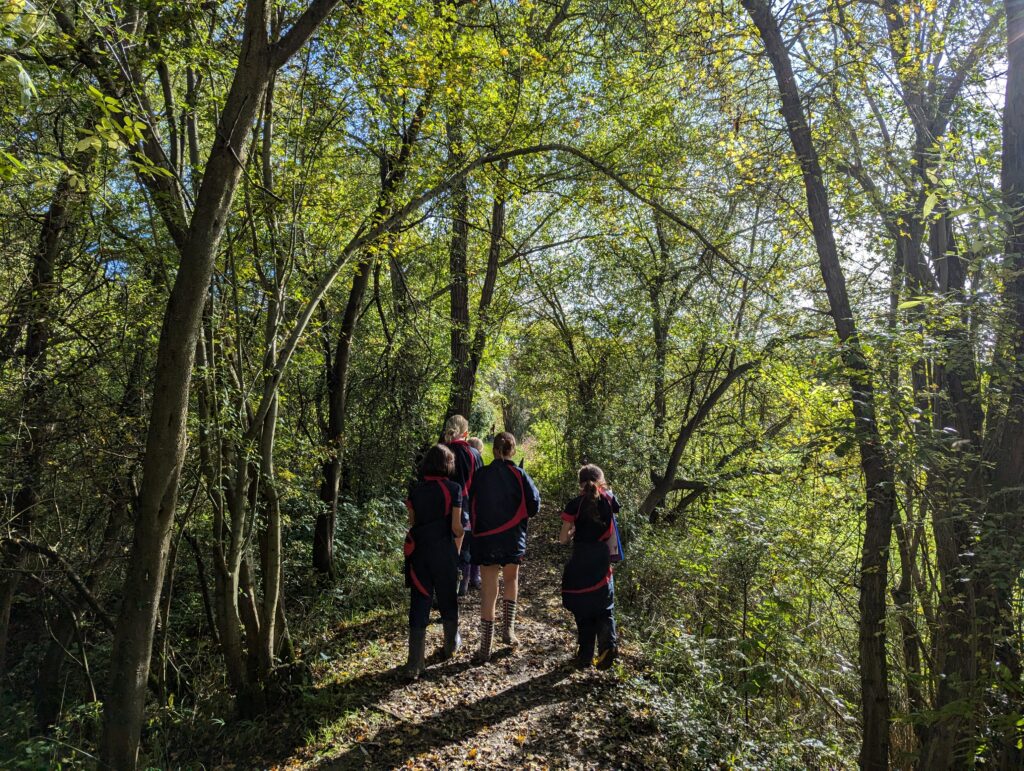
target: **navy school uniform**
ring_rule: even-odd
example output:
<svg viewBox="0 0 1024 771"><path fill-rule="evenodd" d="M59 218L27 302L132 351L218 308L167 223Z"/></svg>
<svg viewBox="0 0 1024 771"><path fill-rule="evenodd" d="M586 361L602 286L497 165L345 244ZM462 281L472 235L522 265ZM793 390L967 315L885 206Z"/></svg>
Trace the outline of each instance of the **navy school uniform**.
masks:
<svg viewBox="0 0 1024 771"><path fill-rule="evenodd" d="M438 607L443 618L457 617L456 587L458 578L458 557L451 525L452 510L463 506L462 488L459 483L444 477L428 476L410 492L406 505L413 514L414 523L407 534L404 548L406 584L411 589L410 626L414 628L427 628L432 595L436 594Z"/></svg>
<svg viewBox="0 0 1024 771"><path fill-rule="evenodd" d="M455 471L453 479L463 487L463 496L468 495L475 473L483 467L482 455L464 440L457 439L445 444L455 455Z"/></svg>
<svg viewBox="0 0 1024 771"><path fill-rule="evenodd" d="M616 539L614 516L619 510L619 503L611 491L602 491L596 503L596 520L589 512L581 517L581 508L585 498L579 496L570 501L561 515L562 520L575 525L572 554L563 571L562 588L563 606L574 614L582 629L581 618L585 623L591 621L610 620L614 605L614 594L609 543Z"/></svg>
<svg viewBox="0 0 1024 771"><path fill-rule="evenodd" d="M462 486L463 500L467 502L470 489L475 475L484 465L481 454L464 440L457 439L445 444L453 452L455 459L455 469L454 480ZM472 539L471 528L467 507L463 508L462 522L466 530L459 559L462 564L468 566L470 561Z"/></svg>
<svg viewBox="0 0 1024 771"><path fill-rule="evenodd" d="M500 565L521 563L526 551L528 519L539 511L540 496L535 484L526 472L511 461L497 459L476 473L469 494L470 517L473 534L472 561L474 565Z"/></svg>

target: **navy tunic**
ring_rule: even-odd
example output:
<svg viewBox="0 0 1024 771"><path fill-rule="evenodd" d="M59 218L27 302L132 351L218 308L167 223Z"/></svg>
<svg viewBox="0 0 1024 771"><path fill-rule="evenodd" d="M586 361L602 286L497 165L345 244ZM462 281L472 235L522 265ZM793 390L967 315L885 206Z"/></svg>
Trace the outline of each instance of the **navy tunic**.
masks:
<svg viewBox="0 0 1024 771"><path fill-rule="evenodd" d="M445 444L453 452L455 459L455 472L452 478L461 485L463 498L468 500L468 496L475 474L484 466L481 454L464 440L457 439ZM464 511L462 519L464 527L469 525L468 512Z"/></svg>
<svg viewBox="0 0 1024 771"><path fill-rule="evenodd" d="M475 474L469 497L470 518L473 535L472 562L476 565L500 565L520 563L525 555L526 547L528 518L536 514L540 505L540 495L532 479L511 461L496 459Z"/></svg>
<svg viewBox="0 0 1024 771"><path fill-rule="evenodd" d="M428 476L412 490L405 504L414 514L414 523L406 537L405 548L407 585L429 597L436 586L438 594L449 589L454 593L457 580L457 554L451 526L452 508L462 508L462 490L460 484L447 478Z"/></svg>
<svg viewBox="0 0 1024 771"><path fill-rule="evenodd" d="M619 510L619 503L611 491L602 491L596 505L596 519L593 510L581 515L584 498L579 496L570 501L561 515L562 520L575 526L572 554L563 572L562 587L563 607L580 616L596 616L611 608L614 602L609 541L615 538L614 516Z"/></svg>
<svg viewBox="0 0 1024 771"><path fill-rule="evenodd" d="M479 452L464 440L457 439L445 444L455 455L455 472L452 478L463 486L464 495L468 493L475 475L483 466L482 458Z"/></svg>

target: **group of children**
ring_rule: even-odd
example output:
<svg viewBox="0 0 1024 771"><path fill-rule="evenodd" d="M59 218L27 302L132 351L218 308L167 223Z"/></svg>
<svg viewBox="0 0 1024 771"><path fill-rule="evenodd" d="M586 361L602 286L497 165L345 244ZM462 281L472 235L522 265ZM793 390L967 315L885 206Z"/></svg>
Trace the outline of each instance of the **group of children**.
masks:
<svg viewBox="0 0 1024 771"><path fill-rule="evenodd" d="M513 435L504 431L493 438L493 462L483 465L481 440L470 438L468 420L456 414L446 421L442 442L431 447L421 463L420 480L407 499L409 529L405 543L405 574L411 593L409 616L409 654L404 673L413 680L424 672L426 627L434 597L441 615L444 634L441 660L450 659L462 645L458 625L458 598L472 585L481 591L480 643L473 662L481 664L489 660L493 639L500 573L504 582L501 636L507 646L519 645L515 630L519 567L526 553L528 520L540 511L540 495L530 476L513 461L517 443ZM612 563L622 556L615 520L619 506L599 467L589 464L579 470L580 495L566 504L559 543L573 543L573 551L562 577L563 605L575 615L578 633L577 668L610 668L616 655Z"/></svg>

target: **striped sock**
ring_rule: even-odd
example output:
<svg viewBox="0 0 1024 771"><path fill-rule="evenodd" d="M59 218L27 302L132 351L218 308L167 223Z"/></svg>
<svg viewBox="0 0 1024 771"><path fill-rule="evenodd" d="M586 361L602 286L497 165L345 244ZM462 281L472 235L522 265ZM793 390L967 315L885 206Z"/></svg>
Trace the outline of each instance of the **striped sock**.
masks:
<svg viewBox="0 0 1024 771"><path fill-rule="evenodd" d="M489 658L492 644L494 624L494 620L489 620L481 619L480 636L480 645L477 653L473 660L479 663L485 663Z"/></svg>
<svg viewBox="0 0 1024 771"><path fill-rule="evenodd" d="M517 601L505 599L504 603L503 626L502 630L503 638L503 642L510 645L517 645L519 641L515 633L515 628L517 608Z"/></svg>

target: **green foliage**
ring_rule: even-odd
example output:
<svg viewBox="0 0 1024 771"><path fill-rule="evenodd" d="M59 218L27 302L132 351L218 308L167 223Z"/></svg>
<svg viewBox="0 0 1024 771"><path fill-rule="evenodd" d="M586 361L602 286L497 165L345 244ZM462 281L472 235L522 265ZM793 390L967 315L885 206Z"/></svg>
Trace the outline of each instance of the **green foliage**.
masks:
<svg viewBox="0 0 1024 771"><path fill-rule="evenodd" d="M404 538L406 509L399 500L385 499L372 501L361 507L345 504L339 516L337 560L339 578L333 592L333 601L339 608L357 610L372 608L398 600L406 595L406 590L399 579L402 575L402 542Z"/></svg>
<svg viewBox="0 0 1024 771"><path fill-rule="evenodd" d="M91 751L99 736L102 702L84 702L67 710L56 725L52 726L49 733L43 736L35 735L31 729L32 717L24 707L4 707L2 714L2 734L11 740L0 745L0 761L5 768L30 770L53 769L89 769L95 767L96 758Z"/></svg>
<svg viewBox="0 0 1024 771"><path fill-rule="evenodd" d="M859 555L865 496L846 372L827 307L797 160L787 142L761 41L739 3L467 3L372 0L340 7L275 81L273 97L237 154L240 176L202 317L202 364L195 367L174 532L174 574L154 658L192 685L150 707L145 744L152 764L172 764L175 743L259 740L259 723L233 723L223 656L214 643L205 605L233 543L249 574L238 600L260 604L268 583L269 489L281 504L283 604L296 651L314 668L337 624L401 606L402 499L421 449L437 440L457 368L452 342L481 343L470 422L475 434L511 429L547 501L574 495L576 467L587 460L601 465L620 500L627 560L615 577L625 628L649 665L650 718L664 724L682 765L775 768L851 766L856 750ZM89 766L99 716L88 681L107 676L111 636L70 576L80 577L104 612L117 618L145 454L154 362L169 297L186 259L167 224L192 217L237 58L244 3L129 3L4 1L0 3L0 450L0 496L9 530L52 548L65 563L33 558L2 574L24 577L15 598L4 708L4 767ZM874 381L883 456L897 471L898 527L889 551L889 647L900 761L919 752L913 724L970 717L964 740L993 762L999 737L1018 737L1020 683L1006 664L979 667L991 681L944 705L942 659L960 634L949 587L978 585L975 567L1010 610L1005 629L1020 629L1022 549L1011 516L981 489L1005 454L992 444L1016 405L1018 323L1012 290L1020 274L1002 245L1010 217L1000 188L1003 52L998 4L927 0L887 18L877 4L797 3L780 18L826 177L834 228L861 345ZM58 613L73 606L92 671L63 657L66 699L53 729L33 727L29 705ZM475 166L466 180L468 322L451 323L454 172L486 155L557 143L577 151L537 151ZM332 579L311 570L314 524L331 510L322 485L334 456L342 466ZM310 733L322 746L349 717L346 698L298 689L317 716ZM340 436L329 387L340 355L346 356ZM275 395L272 442L250 422L268 392ZM405 215L380 237L350 248L370 227L405 206ZM46 328L44 355L28 358L29 325ZM306 4L272 4L286 30ZM68 225L49 242L44 227L63 211ZM45 244L54 243L52 278L41 280ZM909 663L901 635L908 629L922 661ZM30 527L14 501L31 486ZM492 241L497 204L504 203L504 232ZM351 294L359 276L370 277L364 295ZM293 357L277 359L295 333Z"/></svg>

